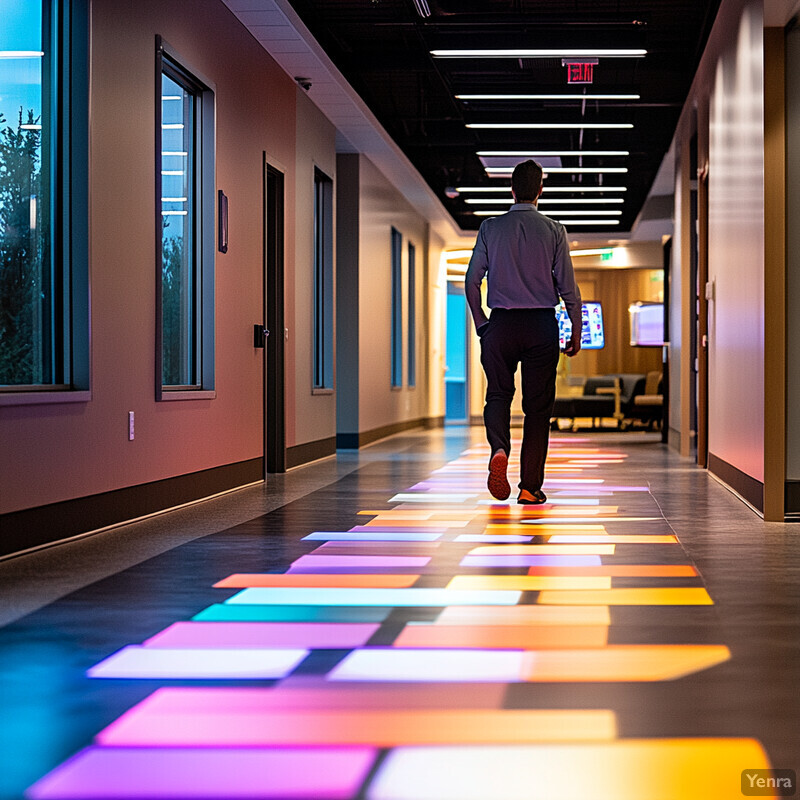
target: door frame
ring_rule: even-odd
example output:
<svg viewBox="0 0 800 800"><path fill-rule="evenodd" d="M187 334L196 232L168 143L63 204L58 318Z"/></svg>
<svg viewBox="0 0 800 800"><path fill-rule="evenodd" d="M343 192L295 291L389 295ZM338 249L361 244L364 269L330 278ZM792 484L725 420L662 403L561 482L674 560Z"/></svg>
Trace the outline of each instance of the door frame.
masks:
<svg viewBox="0 0 800 800"><path fill-rule="evenodd" d="M264 198L263 251L264 317L269 334L266 340L264 364L264 437L265 473L286 473L285 377L284 271L285 221L285 178L283 172L269 163L264 152Z"/></svg>

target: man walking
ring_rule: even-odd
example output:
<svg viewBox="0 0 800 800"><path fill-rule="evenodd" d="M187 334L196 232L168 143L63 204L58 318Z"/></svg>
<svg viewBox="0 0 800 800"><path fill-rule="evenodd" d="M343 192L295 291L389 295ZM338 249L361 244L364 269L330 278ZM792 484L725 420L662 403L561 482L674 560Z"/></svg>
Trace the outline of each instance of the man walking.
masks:
<svg viewBox="0 0 800 800"><path fill-rule="evenodd" d="M555 308L562 297L572 324L572 333L564 352L569 356L577 355L581 346L581 298L575 279L564 227L540 213L536 206L542 191L542 167L529 159L517 165L512 173L511 186L514 203L506 214L483 221L481 225L465 279L465 294L481 344L481 361L487 380L484 420L492 455L489 464L488 489L495 499L504 500L510 496L507 467L510 450L510 410L515 390L514 377L519 363L522 367L522 404L524 419L518 504L540 504L547 501L542 489L559 354L559 339ZM489 319L482 306L481 285L484 275L487 279L487 303L492 312Z"/></svg>

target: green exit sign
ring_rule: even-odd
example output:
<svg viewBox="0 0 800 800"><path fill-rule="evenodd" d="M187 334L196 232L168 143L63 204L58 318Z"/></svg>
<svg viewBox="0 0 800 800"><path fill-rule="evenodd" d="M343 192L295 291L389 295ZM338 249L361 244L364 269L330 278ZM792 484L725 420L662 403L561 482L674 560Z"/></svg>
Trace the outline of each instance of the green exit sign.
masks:
<svg viewBox="0 0 800 800"><path fill-rule="evenodd" d="M613 252L609 251L610 252L605 252L601 254L600 259L601 257L601 261L608 261L612 260L613 256Z"/></svg>

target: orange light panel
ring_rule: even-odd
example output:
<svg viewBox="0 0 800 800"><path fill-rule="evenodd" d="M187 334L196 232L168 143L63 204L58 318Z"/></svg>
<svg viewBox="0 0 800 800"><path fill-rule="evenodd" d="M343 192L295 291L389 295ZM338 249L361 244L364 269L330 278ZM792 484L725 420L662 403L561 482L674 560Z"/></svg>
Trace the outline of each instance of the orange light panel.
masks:
<svg viewBox="0 0 800 800"><path fill-rule="evenodd" d="M741 797L741 775L743 769L765 769L771 766L766 754L757 740L741 738L627 739L601 744L548 745L512 747L449 747L400 749L389 753L370 785L369 800L418 800L423 797L441 800L485 800L490 797L505 800L554 800L558 798L589 798L596 800L729 800Z"/></svg>
<svg viewBox="0 0 800 800"><path fill-rule="evenodd" d="M577 543L589 543L596 542L622 544L678 544L677 537L673 535L656 535L600 534L578 534L568 533L565 535L559 534L550 535L550 541L558 540L561 541L574 541Z"/></svg>
<svg viewBox="0 0 800 800"><path fill-rule="evenodd" d="M607 646L607 627L599 625L577 626L564 626L560 625L538 626L511 625L507 626L487 625L453 625L425 624L407 624L394 643L394 647L441 647L539 650L553 648L566 649L598 648Z"/></svg>
<svg viewBox="0 0 800 800"><path fill-rule="evenodd" d="M730 652L727 647L716 645L612 645L601 649L545 651L529 652L524 655L521 673L522 680L537 682L612 682L633 681L637 682L673 680L717 665L730 659Z"/></svg>
<svg viewBox="0 0 800 800"><path fill-rule="evenodd" d="M541 566L528 568L528 575L556 576L578 575L595 576L622 577L690 578L698 576L695 568L689 565L605 565L601 566L573 567L553 567Z"/></svg>
<svg viewBox="0 0 800 800"><path fill-rule="evenodd" d="M509 589L521 591L566 590L602 590L611 588L611 578L603 576L579 576L559 577L523 575L461 575L453 577L447 585L447 589Z"/></svg>
<svg viewBox="0 0 800 800"><path fill-rule="evenodd" d="M202 710L163 716L154 721L146 711L137 713L135 708L98 735L98 742L113 746L203 746L344 745L367 744L379 747L434 744L508 744L613 739L616 734L615 714L607 710L485 710L481 709L409 710L378 709L272 710L263 714L248 712L209 713Z"/></svg>
<svg viewBox="0 0 800 800"><path fill-rule="evenodd" d="M563 605L567 604L594 605L713 605L713 601L704 587L668 587L666 588L614 588L602 591L544 591L539 596L537 602L541 604Z"/></svg>

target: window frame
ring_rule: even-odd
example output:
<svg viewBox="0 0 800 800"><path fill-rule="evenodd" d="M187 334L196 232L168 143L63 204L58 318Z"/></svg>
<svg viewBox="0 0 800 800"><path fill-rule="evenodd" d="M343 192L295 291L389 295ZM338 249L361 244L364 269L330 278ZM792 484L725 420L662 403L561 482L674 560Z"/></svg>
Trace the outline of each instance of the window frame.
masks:
<svg viewBox="0 0 800 800"><path fill-rule="evenodd" d="M391 389L396 390L401 389L403 385L403 338L402 333L403 311L402 296L403 292L402 271L402 246L403 238L401 232L392 225L391 234L390 267L391 271L391 332L390 336L391 370Z"/></svg>
<svg viewBox="0 0 800 800"><path fill-rule="evenodd" d="M407 302L407 326L408 330L407 357L407 384L409 388L416 388L417 369L416 348L416 332L417 318L416 299L417 281L416 246L409 240L406 247L407 255L407 291L408 295Z"/></svg>
<svg viewBox="0 0 800 800"><path fill-rule="evenodd" d="M215 343L214 318L216 227L215 145L216 135L215 90L212 84L194 69L186 66L186 61L162 37L156 36L155 100L155 230L156 316L155 391L157 401L215 399ZM195 97L193 142L194 150L192 217L190 234L193 247L193 280L194 328L192 334L194 349L193 361L194 383L185 385L163 384L163 254L161 228L162 224L162 78L164 74L179 83Z"/></svg>
<svg viewBox="0 0 800 800"><path fill-rule="evenodd" d="M88 0L42 0L42 33L47 42L41 89L51 110L51 124L42 133L42 151L47 153L48 162L50 249L50 271L53 288L50 319L52 329L54 382L46 384L0 386L0 406L55 404L91 401L89 278L89 16Z"/></svg>
<svg viewBox="0 0 800 800"><path fill-rule="evenodd" d="M325 172L314 166L313 273L312 352L312 394L330 394L334 392L335 382L334 337L334 304L333 181Z"/></svg>

